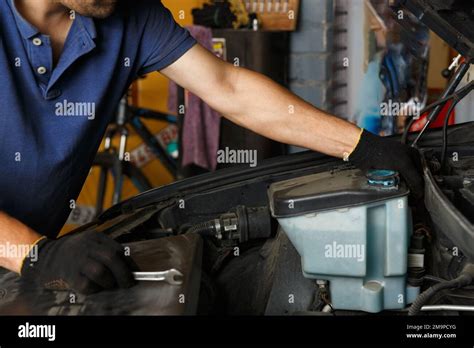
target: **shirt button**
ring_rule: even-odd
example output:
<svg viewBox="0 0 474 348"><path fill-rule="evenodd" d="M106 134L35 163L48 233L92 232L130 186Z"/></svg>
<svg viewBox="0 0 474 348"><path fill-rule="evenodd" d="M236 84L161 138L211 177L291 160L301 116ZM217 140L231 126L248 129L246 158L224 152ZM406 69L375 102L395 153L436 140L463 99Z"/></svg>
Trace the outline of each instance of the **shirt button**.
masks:
<svg viewBox="0 0 474 348"><path fill-rule="evenodd" d="M43 66L41 66L37 68L37 72L38 74L43 75L47 72L47 69Z"/></svg>
<svg viewBox="0 0 474 348"><path fill-rule="evenodd" d="M39 38L34 38L32 41L32 42L35 46L39 46L42 45L42 40Z"/></svg>

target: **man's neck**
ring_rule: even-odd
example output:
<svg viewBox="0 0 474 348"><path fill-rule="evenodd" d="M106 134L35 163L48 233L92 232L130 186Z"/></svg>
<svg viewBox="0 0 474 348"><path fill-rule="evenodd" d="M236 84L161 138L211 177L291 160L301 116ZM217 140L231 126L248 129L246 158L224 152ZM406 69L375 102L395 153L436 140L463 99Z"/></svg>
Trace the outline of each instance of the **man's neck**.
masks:
<svg viewBox="0 0 474 348"><path fill-rule="evenodd" d="M70 20L69 15L69 10L65 7L57 0L14 0L16 8L23 17L40 31L44 34L49 34L55 27L64 25L65 22Z"/></svg>
<svg viewBox="0 0 474 348"><path fill-rule="evenodd" d="M50 37L53 54L53 62L54 66L58 62L68 34L73 22L68 9L57 0L14 0L16 8L23 17L26 20L38 29L41 33Z"/></svg>

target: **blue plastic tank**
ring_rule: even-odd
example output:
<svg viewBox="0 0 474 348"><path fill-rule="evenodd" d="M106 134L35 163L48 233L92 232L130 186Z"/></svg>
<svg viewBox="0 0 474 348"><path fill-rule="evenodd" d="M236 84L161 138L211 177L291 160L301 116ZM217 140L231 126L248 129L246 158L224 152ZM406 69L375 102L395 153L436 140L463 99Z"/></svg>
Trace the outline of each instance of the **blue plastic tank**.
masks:
<svg viewBox="0 0 474 348"><path fill-rule="evenodd" d="M406 281L409 240L412 233L411 215L407 199L409 192L404 183L400 182L398 174L392 171L372 171L366 174L358 170L344 170L336 172L325 172L273 184L269 190L270 203L272 212L300 255L304 277L329 281L329 286L332 306L336 309L357 310L375 313L387 309L403 309L417 297L420 288L408 286Z"/></svg>

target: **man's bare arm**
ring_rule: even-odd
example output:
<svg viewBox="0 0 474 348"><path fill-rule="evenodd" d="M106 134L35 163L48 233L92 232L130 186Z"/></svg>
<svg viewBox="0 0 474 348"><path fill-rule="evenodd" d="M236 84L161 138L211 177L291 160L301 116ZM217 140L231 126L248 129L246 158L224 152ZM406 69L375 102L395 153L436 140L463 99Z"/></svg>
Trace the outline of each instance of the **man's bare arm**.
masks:
<svg viewBox="0 0 474 348"><path fill-rule="evenodd" d="M175 63L161 71L165 75L186 89L199 96L209 105L233 122L269 138L283 143L295 145L310 149L336 157L343 158L345 153L350 154L357 145L361 130L352 124L319 110L263 75L232 65L221 60L197 44Z"/></svg>
<svg viewBox="0 0 474 348"><path fill-rule="evenodd" d="M26 255L26 253L19 253L23 251L28 249L20 246L24 246L31 245L42 236L35 232L19 221L0 211L0 245L4 246L0 255L0 267L8 269L17 273L20 273L22 262ZM8 248L8 245L13 246L13 248Z"/></svg>

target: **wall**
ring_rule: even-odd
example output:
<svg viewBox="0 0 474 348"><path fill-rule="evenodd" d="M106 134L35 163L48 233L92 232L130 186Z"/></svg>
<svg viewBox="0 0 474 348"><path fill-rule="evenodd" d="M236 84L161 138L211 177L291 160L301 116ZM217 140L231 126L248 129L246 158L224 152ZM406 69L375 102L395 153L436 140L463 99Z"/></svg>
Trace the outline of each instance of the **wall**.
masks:
<svg viewBox="0 0 474 348"><path fill-rule="evenodd" d="M428 75L428 88L433 89L445 89L448 80L442 76L441 72L449 66L451 62L449 61L450 55L450 49L449 45L433 32L431 32L430 37L430 59Z"/></svg>
<svg viewBox="0 0 474 348"><path fill-rule="evenodd" d="M298 31L292 33L291 40L290 67L290 89L295 93L312 104L320 108L325 109L329 109L330 98L329 94L332 65L331 54L333 47L332 32L334 16L334 0L302 0L301 5Z"/></svg>
<svg viewBox="0 0 474 348"><path fill-rule="evenodd" d="M289 73L290 81L290 90L294 93L313 105L323 110L327 110L331 109L331 87L332 71L334 62L331 53L333 49L334 8L335 4L334 0L301 0L300 9L299 22L297 31L291 34L290 59L290 69ZM290 146L288 151L295 152L305 150L298 147Z"/></svg>

